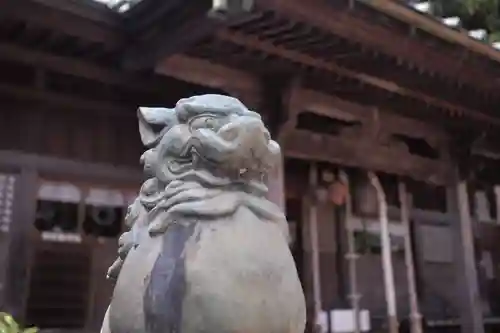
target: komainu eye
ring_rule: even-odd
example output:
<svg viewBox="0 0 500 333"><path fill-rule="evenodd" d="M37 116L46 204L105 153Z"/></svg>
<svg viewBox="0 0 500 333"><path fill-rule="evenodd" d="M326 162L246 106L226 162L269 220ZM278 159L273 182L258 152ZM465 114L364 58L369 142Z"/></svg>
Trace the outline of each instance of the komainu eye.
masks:
<svg viewBox="0 0 500 333"><path fill-rule="evenodd" d="M211 129L215 129L217 126L217 121L214 117L210 116L201 116L191 120L190 125L191 130L194 130L202 128Z"/></svg>
<svg viewBox="0 0 500 333"><path fill-rule="evenodd" d="M214 129L216 127L216 123L217 123L215 119L211 117L207 117L205 120L205 128Z"/></svg>

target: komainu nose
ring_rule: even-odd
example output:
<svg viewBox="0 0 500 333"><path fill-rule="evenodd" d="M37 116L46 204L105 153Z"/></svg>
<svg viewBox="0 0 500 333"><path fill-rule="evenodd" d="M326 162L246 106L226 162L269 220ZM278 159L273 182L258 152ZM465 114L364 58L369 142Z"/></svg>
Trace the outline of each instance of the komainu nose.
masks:
<svg viewBox="0 0 500 333"><path fill-rule="evenodd" d="M230 131L233 142L236 142L238 146L238 151L234 158L239 161L238 166L248 169L259 169L266 164L270 156L270 135L261 120L253 117L240 117L237 121L231 124L232 125Z"/></svg>
<svg viewBox="0 0 500 333"><path fill-rule="evenodd" d="M242 127L242 131L244 131L246 135L248 135L250 140L257 144L262 144L267 145L270 139L269 133L265 127L260 119L251 118L244 117L246 118L243 126Z"/></svg>

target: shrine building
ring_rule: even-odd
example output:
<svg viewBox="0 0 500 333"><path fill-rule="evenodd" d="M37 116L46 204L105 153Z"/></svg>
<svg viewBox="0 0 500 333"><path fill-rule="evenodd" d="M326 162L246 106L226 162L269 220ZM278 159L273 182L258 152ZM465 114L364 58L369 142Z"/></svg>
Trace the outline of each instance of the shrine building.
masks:
<svg viewBox="0 0 500 333"><path fill-rule="evenodd" d="M182 0L2 0L0 6L0 311L10 312L23 323L61 332L98 332L113 289L105 274L117 254L117 239L124 230L123 215L144 180L139 159L144 150L138 133L137 108L141 106L173 107L178 99L198 94L216 93L234 96L260 114L284 153L283 163L269 176L270 199L284 208L292 236L291 248L307 299L310 332L314 318L322 318L324 332L336 332L332 317L352 308L355 295L372 333L387 326L388 309L401 322L410 315L410 292L404 239L410 239L414 287L420 311L432 332L494 333L500 322L500 124L500 50L404 1L380 0ZM385 293L380 220L380 195L368 178L371 171L383 187L387 213L395 307L391 309ZM410 207L402 207L402 190L409 199Z"/></svg>

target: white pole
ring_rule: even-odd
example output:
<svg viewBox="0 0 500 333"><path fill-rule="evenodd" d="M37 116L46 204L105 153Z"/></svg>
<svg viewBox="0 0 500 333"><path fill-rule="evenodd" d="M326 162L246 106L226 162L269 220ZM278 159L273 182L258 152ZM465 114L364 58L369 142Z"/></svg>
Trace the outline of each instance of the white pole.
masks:
<svg viewBox="0 0 500 333"><path fill-rule="evenodd" d="M379 216L381 227L382 259L384 278L385 294L387 306L389 333L398 333L398 325L396 305L396 300L394 278L391 250L391 244L388 225L387 204L384 190L378 178L375 173L370 171L368 174L370 181L376 190L379 207Z"/></svg>
<svg viewBox="0 0 500 333"><path fill-rule="evenodd" d="M317 217L317 194L316 194L318 182L318 172L316 162L310 163L309 178L310 196L311 194L309 212L310 234L312 257L313 286L314 308L314 329L316 330L319 323L319 316L322 309L320 273L319 247Z"/></svg>
<svg viewBox="0 0 500 333"><path fill-rule="evenodd" d="M350 193L349 179L347 174L342 170L340 173L340 179L346 188L347 188L345 202L345 224L347 231L347 240L348 252L345 257L348 261L349 272L350 300L353 311L354 333L360 333L360 308L359 304L361 296L358 291L357 268L357 261L360 255L356 253L354 233L352 222L352 199Z"/></svg>
<svg viewBox="0 0 500 333"><path fill-rule="evenodd" d="M401 220L406 232L404 240L405 261L407 272L407 277L409 297L411 328L411 333L422 333L422 323L418 303L418 298L416 290L415 271L413 257L411 233L409 212L411 207L409 198L408 198L406 186L404 182L400 181L398 187L401 216Z"/></svg>

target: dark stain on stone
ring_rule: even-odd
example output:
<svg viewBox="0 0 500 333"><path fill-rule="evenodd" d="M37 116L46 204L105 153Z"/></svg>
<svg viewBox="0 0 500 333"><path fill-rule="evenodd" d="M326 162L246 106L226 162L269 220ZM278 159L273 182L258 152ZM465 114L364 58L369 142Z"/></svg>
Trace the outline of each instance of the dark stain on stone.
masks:
<svg viewBox="0 0 500 333"><path fill-rule="evenodd" d="M146 332L151 333L182 333L182 306L186 288L186 277L185 260L183 253L188 240L193 234L197 223L193 223L188 225L172 224L164 234L157 237L163 237L163 246L150 274L149 281L144 294L144 313Z"/></svg>

